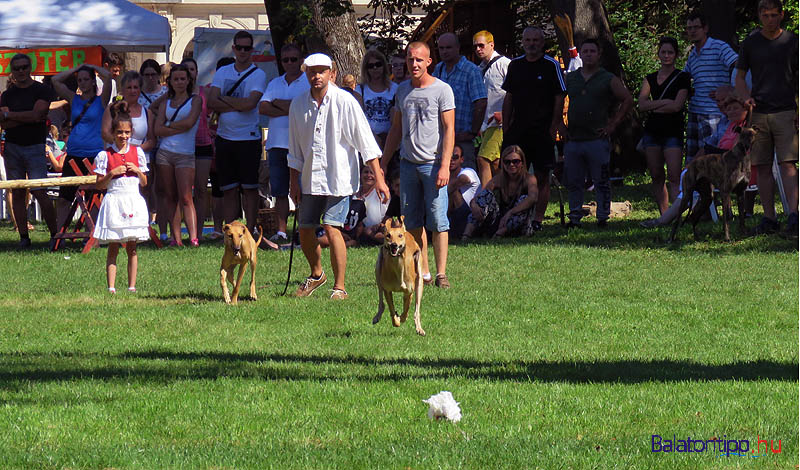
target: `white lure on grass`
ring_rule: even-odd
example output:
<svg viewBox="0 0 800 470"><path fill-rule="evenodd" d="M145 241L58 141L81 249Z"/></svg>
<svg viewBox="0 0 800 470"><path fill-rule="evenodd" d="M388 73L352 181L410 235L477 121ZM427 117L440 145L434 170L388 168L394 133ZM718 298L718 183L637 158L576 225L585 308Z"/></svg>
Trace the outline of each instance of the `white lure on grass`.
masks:
<svg viewBox="0 0 800 470"><path fill-rule="evenodd" d="M441 391L440 393L433 395L428 400L421 400L425 403L429 404L428 418L433 419L440 419L444 418L455 423L460 421L462 417L461 410L458 402L455 401L450 391Z"/></svg>

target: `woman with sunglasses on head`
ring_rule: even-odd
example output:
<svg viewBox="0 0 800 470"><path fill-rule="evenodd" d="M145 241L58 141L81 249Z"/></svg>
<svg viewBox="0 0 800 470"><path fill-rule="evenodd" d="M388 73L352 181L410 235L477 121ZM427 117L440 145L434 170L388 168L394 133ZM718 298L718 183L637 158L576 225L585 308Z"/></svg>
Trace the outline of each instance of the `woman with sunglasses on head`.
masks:
<svg viewBox="0 0 800 470"><path fill-rule="evenodd" d="M57 94L70 102L72 130L66 148L67 155L63 163L62 176L77 176L70 161L75 161L83 175L90 175L93 171L82 163L85 159L92 163L99 152L103 151L105 147L101 131L102 117L112 92L110 71L93 65L84 64L56 74L51 81ZM65 223L70 205L73 201L77 188L76 186L62 186L59 191L60 198L57 203L58 215L57 219L59 228ZM78 88L75 92L68 88L64 82L74 74L76 78ZM97 73L100 77L103 85L103 92L98 97Z"/></svg>
<svg viewBox="0 0 800 470"><path fill-rule="evenodd" d="M139 100L139 104L148 108L167 92L167 87L161 84L161 66L153 59L146 59L139 68L139 73L142 78L142 85Z"/></svg>
<svg viewBox="0 0 800 470"><path fill-rule="evenodd" d="M537 179L526 171L524 152L518 145L511 145L501 153L501 169L473 199L470 204L471 212L462 240L478 235L493 237L530 235L535 207L538 197Z"/></svg>
<svg viewBox="0 0 800 470"><path fill-rule="evenodd" d="M202 111L202 100L198 95L193 95L194 81L186 66L178 65L171 67L168 79L168 89L166 101L160 108L155 124L155 135L162 138L156 156L157 172L163 195L159 209L164 209L166 220L173 220L178 203L185 218L191 246L199 246L196 215L192 194L192 188L195 177L195 143L199 117ZM180 228L180 224L172 224L173 246L182 246Z"/></svg>
<svg viewBox="0 0 800 470"><path fill-rule="evenodd" d="M361 66L362 82L357 90L361 94L366 117L380 147L383 148L389 130L391 126L391 116L392 102L398 85L390 80L390 70L385 56L377 50L370 50L365 53Z"/></svg>

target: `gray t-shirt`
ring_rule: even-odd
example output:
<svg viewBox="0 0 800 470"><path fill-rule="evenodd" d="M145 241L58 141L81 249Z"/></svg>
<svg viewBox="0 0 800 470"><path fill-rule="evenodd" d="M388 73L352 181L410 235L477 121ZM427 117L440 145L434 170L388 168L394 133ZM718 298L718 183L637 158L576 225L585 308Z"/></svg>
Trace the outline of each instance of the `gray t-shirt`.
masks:
<svg viewBox="0 0 800 470"><path fill-rule="evenodd" d="M443 131L440 116L442 112L455 109L455 101L453 92L450 85L436 78L432 85L422 88L413 88L410 80L400 84L395 95L396 106L402 112L402 136L401 157L413 163L431 163L441 156L441 151Z"/></svg>

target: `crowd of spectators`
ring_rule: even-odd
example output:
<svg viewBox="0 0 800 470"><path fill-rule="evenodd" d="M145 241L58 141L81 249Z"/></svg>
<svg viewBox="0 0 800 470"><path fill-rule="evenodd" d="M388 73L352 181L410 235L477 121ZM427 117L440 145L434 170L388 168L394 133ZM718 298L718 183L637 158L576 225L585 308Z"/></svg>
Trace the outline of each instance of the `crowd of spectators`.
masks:
<svg viewBox="0 0 800 470"><path fill-rule="evenodd" d="M445 33L435 39L440 61L434 65L428 44L413 43L403 52L387 56L374 48L364 54L359 81L348 74L340 87L356 100L382 155L379 168L361 164L341 233L347 246L382 243L380 223L385 216L404 215L406 225L423 249L424 280L447 288L447 247L450 239L534 235L542 226L550 195L551 174L561 157L569 196L569 229L581 228L585 188L592 186L597 203L597 226L606 228L610 214L611 191L609 166L612 134L628 119L635 100L620 78L602 67L602 43L589 37L578 46L568 68L544 52L544 30L528 26L519 39L525 54L512 60L495 49L493 33L483 30L471 36L476 65L461 53L458 35ZM150 168L143 194L164 242L182 246L181 223L185 222L190 246L199 245L208 213L213 211L214 229L207 238L218 239L221 224L244 216L249 229L256 232L262 150L267 152L269 195L274 198L278 227L265 235L265 246L274 248L290 243L287 225L293 181L290 112L293 101L313 88L311 77L305 73L302 49L293 43L282 46L278 58L285 73L267 83L265 73L253 63L253 37L244 30L235 35L229 59L218 66L211 85L196 87L197 63L189 57L180 64L160 64L148 58L137 71L123 72L121 59L112 53L101 67L83 65L52 76L52 88L31 79L30 59L20 54L11 59L11 84L0 99L0 124L5 132L5 168L8 179L40 178L49 171L72 175L74 160L81 172L112 140L108 103L116 97L127 102L133 124L132 144L143 148ZM762 27L745 38L738 54L726 42L709 37L706 18L692 12L686 22L686 35L692 45L683 67L677 39L662 37L655 51L661 67L645 77L638 92L638 109L646 114L641 146L652 181L652 193L661 217L643 223L647 228L664 224L675 217L682 167L701 154L726 150L735 143L737 129L749 122L759 129L753 148L752 195L759 191L765 214L753 233L773 233L779 229L773 201L775 184L771 167L775 156L787 204L786 231L797 234L797 35L780 27L784 12L780 0L761 0L757 8ZM64 222L76 188L62 187L56 213L42 190L33 191L52 235ZM29 245L25 191L12 190L13 209L23 248ZM436 276L431 275L426 254L429 236L434 247ZM385 179L392 195L387 204L374 188ZM269 116L269 130L263 148L259 115ZM329 232L311 232L322 246L330 245ZM333 174L330 184L340 184L346 176ZM310 195L318 188L317 180L308 180ZM62 109L69 109L69 120L57 117ZM329 69L333 83L337 70L333 60ZM53 115L52 126L46 125L48 110Z"/></svg>

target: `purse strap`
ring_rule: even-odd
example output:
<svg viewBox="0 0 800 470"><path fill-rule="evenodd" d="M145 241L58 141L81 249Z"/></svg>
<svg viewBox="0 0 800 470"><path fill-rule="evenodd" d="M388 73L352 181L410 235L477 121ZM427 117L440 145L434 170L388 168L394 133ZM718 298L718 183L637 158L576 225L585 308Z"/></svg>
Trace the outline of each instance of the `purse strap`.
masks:
<svg viewBox="0 0 800 470"><path fill-rule="evenodd" d="M90 107L97 97L97 95L95 95L87 101L84 105L81 112L80 113L73 122L72 125L73 130L78 124L84 116Z"/></svg>
<svg viewBox="0 0 800 470"><path fill-rule="evenodd" d="M188 102L192 100L193 96L189 96L180 106L178 106L170 118L166 121L164 125L167 126L171 123L174 122L179 112Z"/></svg>
<svg viewBox="0 0 800 470"><path fill-rule="evenodd" d="M667 84L663 89L661 94L659 98L657 99L659 100L663 99L663 98L666 93L666 92L671 85L677 78L682 72L683 71L677 70L674 76L673 77Z"/></svg>

